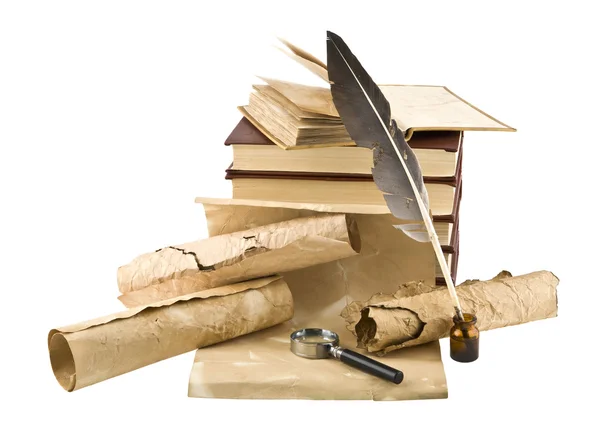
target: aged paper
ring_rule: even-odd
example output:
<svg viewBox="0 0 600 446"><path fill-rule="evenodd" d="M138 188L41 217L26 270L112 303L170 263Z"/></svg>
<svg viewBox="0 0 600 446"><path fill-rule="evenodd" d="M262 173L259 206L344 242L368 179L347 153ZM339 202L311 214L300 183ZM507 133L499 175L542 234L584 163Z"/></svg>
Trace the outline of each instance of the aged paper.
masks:
<svg viewBox="0 0 600 446"><path fill-rule="evenodd" d="M258 77L302 110L321 115L330 116L339 118L339 114L334 106L330 88L314 87L272 79L264 77Z"/></svg>
<svg viewBox="0 0 600 446"><path fill-rule="evenodd" d="M73 391L200 347L217 343L278 324L290 319L293 314L293 303L290 291L284 280L277 276L272 276L203 291L135 308L111 315L50 331L48 338L49 353L52 367L57 380L66 391Z"/></svg>
<svg viewBox="0 0 600 446"><path fill-rule="evenodd" d="M118 270L119 289L124 294L118 298L128 307L141 305L226 284L301 268L354 255L360 250L360 240L354 220L344 215L319 215L293 219L241 230L232 234L225 234L194 242L164 248L154 252L142 255Z"/></svg>
<svg viewBox="0 0 600 446"><path fill-rule="evenodd" d="M272 133L253 116L248 106L238 106L238 109L246 119L247 119L268 138L279 147L285 150L298 149L331 147L331 142L326 143L312 144L290 145L286 143ZM355 146L355 142L348 138L343 141L336 141L335 146Z"/></svg>
<svg viewBox="0 0 600 446"><path fill-rule="evenodd" d="M447 398L447 388L438 342L411 349L406 349L385 357L384 362L403 371L406 377L402 384L396 385L371 376L331 359L310 360L297 357L289 351L289 336L294 329L306 327L326 328L338 332L343 347L354 347L356 340L352 333L345 328L345 321L339 316L344 307L353 300L365 300L383 287L393 293L403 281L414 279L434 284L434 256L430 245L416 242L391 226L395 219L389 214L368 214L380 208L336 205L324 206L310 204L198 198L198 202L204 203L210 235L231 232L297 217L335 210L341 212L352 210L361 235L362 249L359 255L283 274L294 296L295 316L290 322L218 346L198 349L190 378L189 395L193 397L246 398L341 399L393 400L439 398Z"/></svg>
<svg viewBox="0 0 600 446"><path fill-rule="evenodd" d="M299 320L287 323L214 346L199 349L196 354L190 377L188 392L189 397L212 398L268 399L402 400L447 398L447 387L443 365L441 360L439 342L433 342L422 346L400 350L378 360L403 371L405 381L397 385L372 376L332 359L311 360L297 357L290 351L289 336L295 329L316 324L309 320ZM354 337L343 328L335 325L340 317L334 316L325 327L337 330L341 338L341 346L353 347ZM360 353L373 356L358 349Z"/></svg>
<svg viewBox="0 0 600 446"><path fill-rule="evenodd" d="M284 39L278 39L284 44L285 48L278 47L282 52L295 61L300 64L323 80L327 84L329 84L327 68L325 64L317 58L311 54Z"/></svg>
<svg viewBox="0 0 600 446"><path fill-rule="evenodd" d="M315 277L324 276L335 285L341 277L349 301L365 301L378 292L394 293L402 283L416 280L431 285L435 283L435 257L431 244L414 241L392 226L405 223L390 214L387 206L347 204L320 204L268 201L244 199L197 198L196 202L204 204L209 236L213 236L251 229L272 223L310 216L344 212L356 223L361 241L360 254L324 264L318 267L303 270L302 274L307 277L314 273ZM328 292L324 292L322 298L327 299Z"/></svg>
<svg viewBox="0 0 600 446"><path fill-rule="evenodd" d="M392 114L396 120L399 128L407 134L407 139L411 138L413 130L475 130L498 131L515 131L515 129L501 122L472 105L451 91L447 87L430 85L378 85L381 90L390 103Z"/></svg>
<svg viewBox="0 0 600 446"><path fill-rule="evenodd" d="M396 121L399 128L405 133L406 139L410 139L414 131L435 130L508 131L512 132L516 130L474 106L444 86L428 85L399 85L387 84L378 86L390 104L392 116ZM326 113L333 116L339 116L336 111L330 91L321 87L293 84L285 81L266 79L262 79L303 110L319 113Z"/></svg>
<svg viewBox="0 0 600 446"><path fill-rule="evenodd" d="M408 283L393 295L387 294L376 294L367 302L355 302L348 305L341 314L346 318L349 329L355 330L359 346L373 352L385 353L402 348L426 343L448 336L453 323L452 319L455 313L452 301L445 287L434 288L421 283ZM481 330L489 330L557 316L557 292L558 278L548 271L541 271L515 277L504 271L490 281L468 281L456 287L457 292L463 311L467 313L474 313L477 318L477 327Z"/></svg>

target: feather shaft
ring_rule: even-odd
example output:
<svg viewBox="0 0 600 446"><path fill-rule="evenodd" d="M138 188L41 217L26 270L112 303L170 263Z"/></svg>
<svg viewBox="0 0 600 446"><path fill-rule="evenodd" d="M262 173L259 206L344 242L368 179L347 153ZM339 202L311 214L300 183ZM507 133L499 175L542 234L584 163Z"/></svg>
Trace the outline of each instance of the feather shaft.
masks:
<svg viewBox="0 0 600 446"><path fill-rule="evenodd" d="M396 138L398 134L396 123L392 120L388 102L379 88L372 80L340 37L328 31L328 69L333 99L341 118L352 138L356 140L355 135L363 136L364 128L354 130L353 123L366 121L370 124L377 123L388 141L372 141L370 146L374 151L374 158L379 160L386 155L385 147L380 150L380 143L388 147L387 142L391 143L392 148L404 171L412 192L411 196L404 191L399 183L385 180L386 175L391 173L381 168L377 186L381 189L393 215L409 215L403 207L402 200L408 210L411 202L415 201L428 235L428 240L432 243L436 257L439 263L458 318L464 320L462 311L454 285L429 213L428 205L423 198L424 185L419 189L412 175L416 172L422 185L422 177L417 160L412 165L413 174L406 161L410 155L415 156L402 137L401 141ZM368 114L366 119L357 119L349 113L365 98L372 113L378 118L374 120ZM350 88L343 90L346 86L337 82L347 74L351 73L351 78L359 88L364 98L351 97L353 92ZM396 226L417 241L426 241L417 226L413 223L406 225ZM386 120L389 114L389 122L385 122L377 106L383 107ZM338 67L335 62L340 57L346 67ZM369 134L376 134L378 130L368 125ZM403 143L406 147L401 151L398 145ZM374 178L378 163L374 163ZM337 55L330 54L330 50L337 52ZM374 104L374 99L378 101L378 105ZM339 73L344 69L348 72Z"/></svg>

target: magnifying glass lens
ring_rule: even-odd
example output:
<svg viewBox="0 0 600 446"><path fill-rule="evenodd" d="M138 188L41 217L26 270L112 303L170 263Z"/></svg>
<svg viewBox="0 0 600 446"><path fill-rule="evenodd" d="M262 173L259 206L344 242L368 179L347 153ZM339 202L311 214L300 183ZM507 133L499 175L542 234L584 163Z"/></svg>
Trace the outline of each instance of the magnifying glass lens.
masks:
<svg viewBox="0 0 600 446"><path fill-rule="evenodd" d="M314 334L308 334L308 333L300 336L296 339L300 342L309 344L330 343L337 341L334 337L325 335L325 334L320 335Z"/></svg>

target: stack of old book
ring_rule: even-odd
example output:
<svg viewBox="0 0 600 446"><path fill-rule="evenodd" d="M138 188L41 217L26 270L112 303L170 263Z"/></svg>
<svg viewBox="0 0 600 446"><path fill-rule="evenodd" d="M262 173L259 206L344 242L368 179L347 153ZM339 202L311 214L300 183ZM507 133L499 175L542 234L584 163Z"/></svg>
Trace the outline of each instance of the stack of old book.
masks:
<svg viewBox="0 0 600 446"><path fill-rule="evenodd" d="M366 148L337 146L291 150L282 150L252 124L247 118L243 118L224 143L233 147L233 162L226 172L226 178L232 181L234 198L315 203L385 204L382 194L374 184L371 173L372 161L372 151ZM454 277L458 256L459 228L458 222L462 185L462 132L457 131L418 132L409 142L419 158L429 196L434 225ZM443 285L443 278L438 270L439 283Z"/></svg>
<svg viewBox="0 0 600 446"><path fill-rule="evenodd" d="M224 143L233 148L233 162L226 171L226 178L232 181L233 198L306 203L385 204L384 197L375 185L371 173L373 162L371 149L356 146L348 134L335 108L329 88L303 85L261 77L264 84L254 85L247 105L239 107L243 117ZM463 134L465 130L514 130L474 107L443 86L381 85L381 89L390 103L393 116L419 161L428 193L434 225L454 279L456 275L459 250L459 215L462 187ZM284 42L291 51L290 55L327 82L326 66L316 58ZM443 286L444 281L438 264L435 281Z"/></svg>

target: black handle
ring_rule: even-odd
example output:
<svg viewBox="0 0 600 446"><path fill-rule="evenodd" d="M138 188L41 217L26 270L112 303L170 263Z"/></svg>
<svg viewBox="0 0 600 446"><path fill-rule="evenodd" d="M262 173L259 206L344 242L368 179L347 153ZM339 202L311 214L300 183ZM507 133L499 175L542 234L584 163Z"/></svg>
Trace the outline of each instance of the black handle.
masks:
<svg viewBox="0 0 600 446"><path fill-rule="evenodd" d="M344 363L370 374L394 383L399 385L402 381L404 376L402 371L398 370L353 351L345 349L341 349L339 359Z"/></svg>

